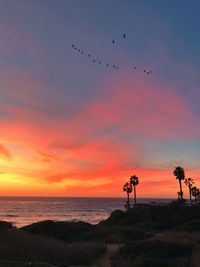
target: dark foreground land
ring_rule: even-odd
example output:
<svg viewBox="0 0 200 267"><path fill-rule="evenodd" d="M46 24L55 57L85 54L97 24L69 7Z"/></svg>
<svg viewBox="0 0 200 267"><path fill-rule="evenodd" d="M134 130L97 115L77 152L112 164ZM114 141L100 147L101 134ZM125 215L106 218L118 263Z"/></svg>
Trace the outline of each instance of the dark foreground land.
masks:
<svg viewBox="0 0 200 267"><path fill-rule="evenodd" d="M200 206L181 206L176 203L173 203L167 206L157 206L143 205L126 212L118 210L114 211L107 220L103 221L96 225L92 225L84 222L63 222L45 221L32 224L19 229L13 227L11 223L0 222L0 267L23 267L27 266L48 267L90 266L115 267L172 267L200 267Z"/></svg>

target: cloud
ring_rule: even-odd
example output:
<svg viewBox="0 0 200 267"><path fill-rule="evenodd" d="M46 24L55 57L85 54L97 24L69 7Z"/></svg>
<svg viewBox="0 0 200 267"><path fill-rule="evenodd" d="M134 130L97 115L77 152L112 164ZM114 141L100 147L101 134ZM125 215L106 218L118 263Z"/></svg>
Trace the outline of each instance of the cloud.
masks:
<svg viewBox="0 0 200 267"><path fill-rule="evenodd" d="M58 159L56 155L49 154L39 151L38 151L41 161L48 162L56 161Z"/></svg>
<svg viewBox="0 0 200 267"><path fill-rule="evenodd" d="M0 144L0 157L9 161L12 159L12 156L10 152L4 145Z"/></svg>

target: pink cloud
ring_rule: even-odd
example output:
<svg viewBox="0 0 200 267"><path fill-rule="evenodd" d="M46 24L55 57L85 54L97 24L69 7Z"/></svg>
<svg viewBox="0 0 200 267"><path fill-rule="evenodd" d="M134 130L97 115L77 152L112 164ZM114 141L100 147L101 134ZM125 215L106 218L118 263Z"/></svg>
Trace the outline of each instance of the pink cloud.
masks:
<svg viewBox="0 0 200 267"><path fill-rule="evenodd" d="M150 80L135 80L125 76L122 81L121 79L107 86L107 90L103 97L98 101L90 106L88 109L89 118L98 127L118 126L123 131L138 134L145 136L157 138L187 138L199 136L200 131L199 127L193 127L199 125L197 117L192 113L183 97L176 91L161 84L151 84Z"/></svg>

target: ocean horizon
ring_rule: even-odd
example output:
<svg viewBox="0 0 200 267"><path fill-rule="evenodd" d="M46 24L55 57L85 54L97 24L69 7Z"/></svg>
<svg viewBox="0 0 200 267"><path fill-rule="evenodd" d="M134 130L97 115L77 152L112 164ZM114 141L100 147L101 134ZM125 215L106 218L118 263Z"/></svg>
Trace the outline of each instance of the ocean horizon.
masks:
<svg viewBox="0 0 200 267"><path fill-rule="evenodd" d="M62 221L84 221L92 224L96 224L99 222L108 218L111 212L116 209L125 210L124 205L127 198L103 197L34 197L26 196L28 197L20 196L2 196L0 199L0 220L11 222L17 227L20 227L31 224L35 222L47 220ZM141 204L145 203L148 204L152 203L157 204L165 204L170 202L174 199L170 198L138 198L137 202ZM131 198L131 204L133 201Z"/></svg>

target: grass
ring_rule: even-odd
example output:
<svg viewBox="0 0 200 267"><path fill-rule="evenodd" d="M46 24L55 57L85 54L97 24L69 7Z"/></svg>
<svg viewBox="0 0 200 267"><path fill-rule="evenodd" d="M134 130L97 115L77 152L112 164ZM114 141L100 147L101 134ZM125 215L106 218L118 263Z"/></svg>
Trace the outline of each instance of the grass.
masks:
<svg viewBox="0 0 200 267"><path fill-rule="evenodd" d="M145 240L136 241L125 244L117 255L113 256L112 261L112 267L128 266L141 267L200 267L200 233L198 232L194 233L182 232L167 231L165 232L156 234L156 235Z"/></svg>
<svg viewBox="0 0 200 267"><path fill-rule="evenodd" d="M67 244L58 240L51 238L39 236L34 236L22 230L17 229L13 229L8 231L0 231L0 251L1 267L6 266L12 267L13 266L18 266L22 267L24 266L28 266L28 262L38 262L42 266L48 266L52 265L65 267L74 264L74 265L87 264L91 263L105 251L105 249L103 245L91 243L86 243L78 242L80 243Z"/></svg>

